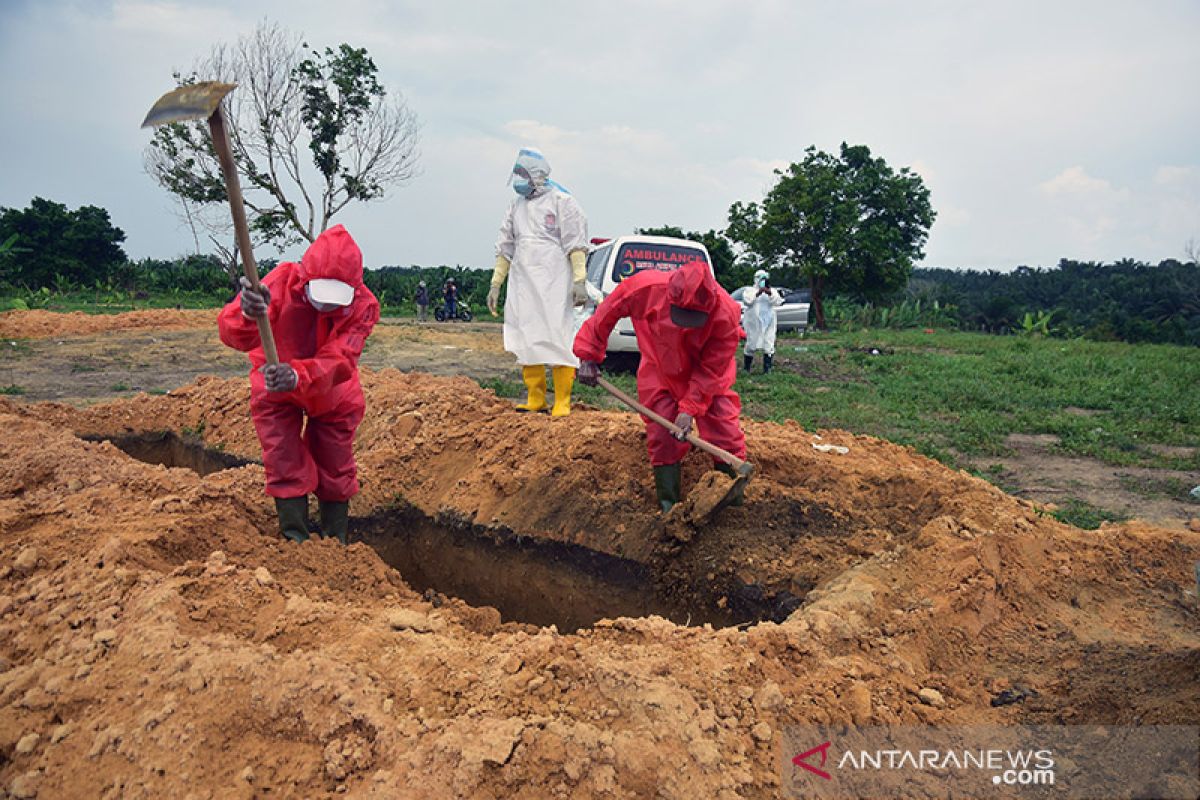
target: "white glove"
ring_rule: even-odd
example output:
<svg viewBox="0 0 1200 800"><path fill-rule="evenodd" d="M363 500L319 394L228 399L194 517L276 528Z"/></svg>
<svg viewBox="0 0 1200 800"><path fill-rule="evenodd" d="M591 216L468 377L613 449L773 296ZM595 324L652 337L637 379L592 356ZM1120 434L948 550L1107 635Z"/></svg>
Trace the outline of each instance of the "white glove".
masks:
<svg viewBox="0 0 1200 800"><path fill-rule="evenodd" d="M500 289L500 285L494 284L490 288L487 298L487 306L490 312L494 316L498 316L498 305Z"/></svg>
<svg viewBox="0 0 1200 800"><path fill-rule="evenodd" d="M586 285L586 281L580 281L573 284L573 302L575 306L582 306L589 300Z"/></svg>

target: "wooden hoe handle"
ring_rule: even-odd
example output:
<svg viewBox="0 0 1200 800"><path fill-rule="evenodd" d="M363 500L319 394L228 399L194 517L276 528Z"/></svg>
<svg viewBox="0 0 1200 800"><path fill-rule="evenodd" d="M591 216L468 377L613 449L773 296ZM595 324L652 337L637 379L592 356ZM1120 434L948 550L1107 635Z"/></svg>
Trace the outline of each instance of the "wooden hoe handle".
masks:
<svg viewBox="0 0 1200 800"><path fill-rule="evenodd" d="M674 434L681 434L683 430L673 422L652 411L602 377L597 377L598 384L612 395L641 414L661 425ZM747 475L753 470L753 466L730 453L705 441L697 436L694 432L689 432L686 437L687 441L696 447L731 466L741 475Z"/></svg>
<svg viewBox="0 0 1200 800"><path fill-rule="evenodd" d="M253 253L241 188L222 111L219 105L208 119L214 147L224 176L234 225L238 249L240 253L245 275L256 292L261 288L257 266ZM279 364L279 359L268 316L264 315L256 320L266 359L268 365Z"/></svg>

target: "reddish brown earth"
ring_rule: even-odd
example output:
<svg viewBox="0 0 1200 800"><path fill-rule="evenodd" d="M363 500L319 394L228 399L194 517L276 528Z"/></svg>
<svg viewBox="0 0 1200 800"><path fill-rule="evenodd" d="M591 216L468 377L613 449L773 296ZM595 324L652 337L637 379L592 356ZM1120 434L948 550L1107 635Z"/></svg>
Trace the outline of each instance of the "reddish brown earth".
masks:
<svg viewBox="0 0 1200 800"><path fill-rule="evenodd" d="M356 443L364 488L352 509L380 553L417 527L451 530L462 546L422 557L486 571L490 561L473 556L469 541L500 542L520 551L566 542L639 565L655 598L679 620L625 615L567 632L464 603L444 591L419 592L368 545L278 540L257 464L201 475L132 459L112 444L81 439L166 431L199 434L209 448L253 460L258 457L244 378L204 378L172 392L86 407L0 400L0 789L15 797L561 797L771 797L779 795L780 737L786 726L819 723L1196 723L1200 718L1200 623L1191 568L1200 558L1200 533L1130 523L1083 532L1057 522L1034 504L887 442L824 430L819 443L849 447L847 454L817 452L813 433L792 425L746 422L755 473L742 508L727 508L681 543L656 513L639 420L631 414L583 409L562 420L520 413L469 379L366 370L367 413ZM1033 691L1021 702L995 707L990 701L1012 687ZM694 455L684 471L690 487L706 470ZM700 620L748 622L715 629Z"/></svg>
<svg viewBox="0 0 1200 800"><path fill-rule="evenodd" d="M80 311L65 313L40 310L12 311L0 314L0 338L17 338L40 339L58 336L79 335L147 329L164 330L188 329L203 326L215 326L218 309L189 309L185 310L151 309L117 314L90 314Z"/></svg>
<svg viewBox="0 0 1200 800"><path fill-rule="evenodd" d="M518 414L470 381L385 372L366 376L370 409L359 439L365 489L357 513L374 511L400 498L426 516L492 533L569 541L650 564L701 610L747 585L807 597L785 622L722 630L683 627L655 618L603 622L572 636L500 620L497 613L450 600L435 608L416 594L366 546L286 545L275 539L257 465L200 476L133 461L110 445L85 442L73 435L192 429L231 453L256 456L242 380L203 381L174 393L88 408L6 403L0 475L0 547L4 673L0 673L0 774L10 789L34 786L50 797L113 792L122 796L335 792L471 796L773 794L777 780L774 744L783 725L820 721L1194 721L1200 713L1200 636L1187 578L1200 553L1200 536L1133 525L1083 532L1063 526L984 483L883 442L825 431L823 441L850 447L848 455L818 453L799 427L749 424L751 452L763 454L744 509L727 509L687 545L670 544L651 505L638 421L627 414L582 411L563 421ZM990 707L991 695L1012 683L1035 688L1038 697L1008 708ZM937 689L946 705L930 706L915 696L921 688Z"/></svg>

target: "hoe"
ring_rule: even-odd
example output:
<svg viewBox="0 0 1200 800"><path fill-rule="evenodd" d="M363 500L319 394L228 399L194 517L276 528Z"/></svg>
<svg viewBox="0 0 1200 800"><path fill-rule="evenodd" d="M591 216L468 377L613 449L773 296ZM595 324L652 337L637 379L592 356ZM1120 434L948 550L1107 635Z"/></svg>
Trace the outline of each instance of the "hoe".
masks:
<svg viewBox="0 0 1200 800"><path fill-rule="evenodd" d="M203 82L180 87L163 95L151 108L142 124L142 128L198 119L207 119L214 149L220 164L225 183L235 229L237 243L246 276L255 292L260 290L258 271L252 248L239 180L221 104L222 99L238 85L215 82ZM267 365L279 364L276 347L268 318L264 316L256 319Z"/></svg>
<svg viewBox="0 0 1200 800"><path fill-rule="evenodd" d="M707 480L693 489L688 498L677 506L679 515L686 516L688 523L697 524L705 522L734 499L740 493L754 471L754 464L741 460L732 454L705 441L694 433L689 433L685 439L695 447L731 466L736 471L736 478L715 471L706 476ZM661 425L674 434L683 432L673 422L655 413L601 377L597 383L616 398L647 418Z"/></svg>

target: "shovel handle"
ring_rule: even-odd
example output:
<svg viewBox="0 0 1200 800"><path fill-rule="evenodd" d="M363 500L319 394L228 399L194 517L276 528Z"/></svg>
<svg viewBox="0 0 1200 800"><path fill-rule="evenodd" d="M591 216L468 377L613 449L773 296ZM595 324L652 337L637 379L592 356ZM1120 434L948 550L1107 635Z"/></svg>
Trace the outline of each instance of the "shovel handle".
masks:
<svg viewBox="0 0 1200 800"><path fill-rule="evenodd" d="M225 180L229 202L233 219L237 244L243 265L244 272L254 291L260 291L257 265L254 257L239 179L222 110L219 104L208 119L214 147ZM280 363L268 316L264 315L256 320L267 364L272 365Z"/></svg>
<svg viewBox="0 0 1200 800"><path fill-rule="evenodd" d="M641 414L664 427L672 433L677 435L682 433L682 429L673 422L652 411L602 377L598 377L597 381L599 385L612 395ZM748 475L753 470L753 466L730 453L701 439L694 432L689 432L686 437L686 441L703 451L731 466L741 475Z"/></svg>

